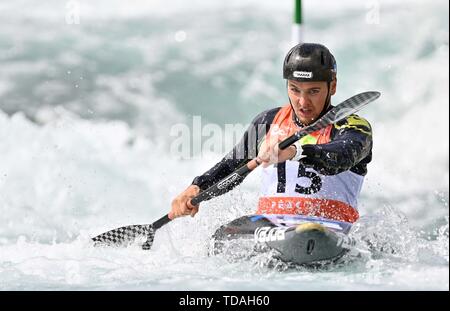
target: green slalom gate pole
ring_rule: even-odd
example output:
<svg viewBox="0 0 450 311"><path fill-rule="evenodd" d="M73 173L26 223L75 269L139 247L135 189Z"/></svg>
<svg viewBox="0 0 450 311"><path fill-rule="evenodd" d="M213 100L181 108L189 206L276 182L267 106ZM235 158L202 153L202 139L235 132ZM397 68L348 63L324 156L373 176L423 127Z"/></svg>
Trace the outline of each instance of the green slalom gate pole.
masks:
<svg viewBox="0 0 450 311"><path fill-rule="evenodd" d="M302 0L294 0L294 12L292 30L292 43L293 45L297 45L299 43L303 42L303 28L302 7Z"/></svg>

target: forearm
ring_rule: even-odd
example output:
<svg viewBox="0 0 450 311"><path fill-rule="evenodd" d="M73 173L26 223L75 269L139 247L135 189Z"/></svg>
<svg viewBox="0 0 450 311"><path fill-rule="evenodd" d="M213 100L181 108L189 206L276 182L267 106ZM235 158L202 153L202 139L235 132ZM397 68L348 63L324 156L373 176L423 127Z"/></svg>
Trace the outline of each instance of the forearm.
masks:
<svg viewBox="0 0 450 311"><path fill-rule="evenodd" d="M371 136L357 132L349 132L339 138L327 144L311 145L303 145L303 153L307 157L300 160L304 164L309 167L312 167L320 173L324 175L335 175L352 169L365 159L370 157L372 142Z"/></svg>
<svg viewBox="0 0 450 311"><path fill-rule="evenodd" d="M220 162L213 166L213 167L203 174L194 178L192 184L199 186L201 190L205 190L229 175L235 171L236 169L249 162L251 159L232 159L225 157Z"/></svg>
<svg viewBox="0 0 450 311"><path fill-rule="evenodd" d="M239 142L222 160L206 172L200 176L198 176L193 180L193 184L199 186L201 190L205 190L229 175L242 166L248 163L249 161L257 156L259 148L258 147L264 139L272 121L279 108L275 108L261 113L255 117ZM241 179L236 185L243 181Z"/></svg>
<svg viewBox="0 0 450 311"><path fill-rule="evenodd" d="M315 160L320 161L320 166L318 168L319 173L326 175L334 175L349 170L360 162L367 155L362 145L358 142L352 142L347 144L343 142L333 142L328 144L318 145L314 145L313 148L315 148L314 155ZM309 148L306 145L304 149Z"/></svg>

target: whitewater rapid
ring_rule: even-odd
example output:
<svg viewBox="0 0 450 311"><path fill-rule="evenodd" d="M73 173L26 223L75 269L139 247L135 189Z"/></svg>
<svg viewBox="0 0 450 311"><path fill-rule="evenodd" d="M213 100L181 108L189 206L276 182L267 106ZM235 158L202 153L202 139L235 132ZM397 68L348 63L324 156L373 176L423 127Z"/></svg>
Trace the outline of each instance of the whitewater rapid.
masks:
<svg viewBox="0 0 450 311"><path fill-rule="evenodd" d="M338 92L332 102L337 103L361 91L378 90L383 96L360 113L372 123L374 135L374 156L359 201L362 218L352 231L356 239L369 234L374 243L384 244L396 250L395 254L372 254L362 245L358 246L359 256L349 255L345 264L321 270L302 269L282 271L266 267L264 255L245 262L228 262L225 258L208 256L209 238L222 223L252 212L258 198L259 172L252 173L238 189L224 196L204 203L198 215L177 220L158 230L152 250L145 252L136 247L124 249L93 248L89 238L121 225L151 223L168 212L171 200L197 176L217 162L232 145L232 139L219 150L203 150L181 159L170 152L173 125L185 124L192 129L194 116L201 116L202 124L216 124L228 138L225 124L246 125L259 111L284 104L286 100L281 71L282 58L290 44L290 3L250 0L219 3L203 0L192 1L188 8L184 1L161 2L81 1L80 25L67 25L65 17L68 8L61 1L44 1L38 5L26 0L0 5L0 16L6 23L0 30L0 206L0 290L107 289L194 290L448 290L449 156L448 2L442 1L379 1L379 24L372 24L366 19L372 7L355 0L329 1L319 7L311 1L305 2L307 40L324 42L334 52L338 61Z"/></svg>

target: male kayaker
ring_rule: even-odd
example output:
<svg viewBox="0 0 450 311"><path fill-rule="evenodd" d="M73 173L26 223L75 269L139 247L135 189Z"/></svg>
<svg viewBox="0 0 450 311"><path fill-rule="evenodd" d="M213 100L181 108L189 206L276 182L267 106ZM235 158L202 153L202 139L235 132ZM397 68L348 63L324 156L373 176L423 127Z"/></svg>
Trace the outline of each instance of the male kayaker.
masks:
<svg viewBox="0 0 450 311"><path fill-rule="evenodd" d="M262 112L255 118L241 140L227 156L202 175L196 177L190 186L174 199L169 214L170 219L187 215L195 216L199 207L191 204L190 199L222 179L255 157L262 163L262 189L257 208L256 214L279 214L316 216L353 223L358 219L357 201L372 154L372 133L370 124L364 119L354 115L302 138L297 143L282 151L278 150L278 142L318 119L331 108L331 97L336 93L337 81L337 68L335 58L324 45L310 43L304 43L296 46L289 51L285 58L283 69L283 76L287 81L288 104Z"/></svg>

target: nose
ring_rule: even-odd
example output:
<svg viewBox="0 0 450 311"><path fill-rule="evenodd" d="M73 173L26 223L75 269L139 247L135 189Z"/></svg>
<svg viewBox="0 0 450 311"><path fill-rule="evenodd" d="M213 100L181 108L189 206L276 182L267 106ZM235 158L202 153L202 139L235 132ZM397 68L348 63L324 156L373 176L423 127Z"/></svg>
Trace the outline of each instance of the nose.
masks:
<svg viewBox="0 0 450 311"><path fill-rule="evenodd" d="M300 94L298 96L298 103L302 106L309 103L310 101L308 95L307 96L306 92L300 92Z"/></svg>

